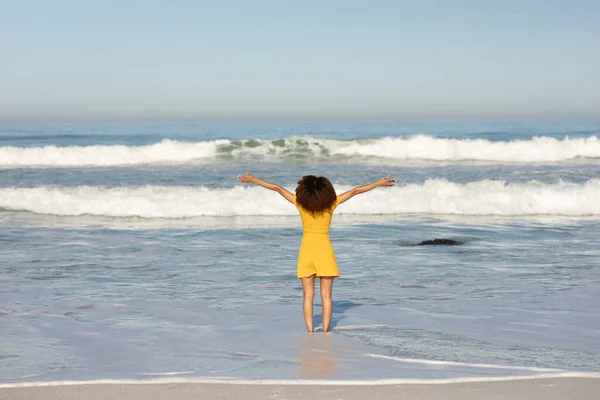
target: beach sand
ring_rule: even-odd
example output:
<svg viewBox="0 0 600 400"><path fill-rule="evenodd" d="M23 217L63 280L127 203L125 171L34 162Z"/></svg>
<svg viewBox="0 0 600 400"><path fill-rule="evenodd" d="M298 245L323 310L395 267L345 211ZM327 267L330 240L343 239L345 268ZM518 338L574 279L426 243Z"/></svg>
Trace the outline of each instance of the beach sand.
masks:
<svg viewBox="0 0 600 400"><path fill-rule="evenodd" d="M31 400L139 400L242 399L246 400L271 399L331 399L366 400L389 399L452 400L473 400L477 399L504 400L537 399L542 400L594 400L600 398L600 378L534 378L536 379L438 384L367 385L322 385L201 383L93 383L46 386L0 387L0 400L26 399Z"/></svg>

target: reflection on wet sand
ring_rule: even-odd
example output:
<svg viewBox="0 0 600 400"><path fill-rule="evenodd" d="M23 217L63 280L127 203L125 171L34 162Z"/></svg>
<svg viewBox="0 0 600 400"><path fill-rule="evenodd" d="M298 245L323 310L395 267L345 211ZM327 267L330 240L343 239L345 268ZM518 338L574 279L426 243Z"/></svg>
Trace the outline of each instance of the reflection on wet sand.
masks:
<svg viewBox="0 0 600 400"><path fill-rule="evenodd" d="M336 376L338 373L338 364L339 360L334 349L334 337L331 332L326 333L308 334L301 338L299 345L300 354L298 360L301 366L298 371L298 377L316 377L327 378Z"/></svg>

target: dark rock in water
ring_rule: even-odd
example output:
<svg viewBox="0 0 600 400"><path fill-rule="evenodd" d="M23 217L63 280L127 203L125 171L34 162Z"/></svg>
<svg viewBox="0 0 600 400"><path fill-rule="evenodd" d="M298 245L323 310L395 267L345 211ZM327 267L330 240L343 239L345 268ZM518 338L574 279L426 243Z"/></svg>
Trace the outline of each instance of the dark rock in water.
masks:
<svg viewBox="0 0 600 400"><path fill-rule="evenodd" d="M433 240L426 240L419 243L418 245L462 245L463 243L464 242L457 241L450 239L435 239Z"/></svg>

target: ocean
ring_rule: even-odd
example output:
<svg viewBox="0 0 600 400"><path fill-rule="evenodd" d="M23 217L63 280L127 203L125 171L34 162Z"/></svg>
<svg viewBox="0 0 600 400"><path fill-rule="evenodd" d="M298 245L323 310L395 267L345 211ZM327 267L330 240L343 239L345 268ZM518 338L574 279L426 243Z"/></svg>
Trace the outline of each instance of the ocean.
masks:
<svg viewBox="0 0 600 400"><path fill-rule="evenodd" d="M380 121L342 122L227 122L27 124L0 124L0 384L107 379L143 380L170 377L190 379L298 380L485 379L534 375L599 373L600 365L600 120L517 120ZM334 282L332 333L306 333L302 313L302 290L296 275L296 259L302 232L296 209L276 193L239 183L235 176L246 171L292 190L304 174L327 175L339 193L387 175L397 180L397 186L378 189L352 199L335 210L330 234L342 276ZM456 246L419 246L419 242L451 238ZM320 298L315 296L315 327L320 325Z"/></svg>

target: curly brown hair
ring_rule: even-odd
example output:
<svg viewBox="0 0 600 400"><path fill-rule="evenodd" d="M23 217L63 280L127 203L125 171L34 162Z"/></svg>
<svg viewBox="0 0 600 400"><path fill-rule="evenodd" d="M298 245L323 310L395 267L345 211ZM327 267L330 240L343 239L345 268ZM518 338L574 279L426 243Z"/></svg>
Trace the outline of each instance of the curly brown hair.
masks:
<svg viewBox="0 0 600 400"><path fill-rule="evenodd" d="M334 187L328 179L322 176L320 178L313 175L302 176L295 191L297 204L314 217L321 215L325 212L332 209L336 201L337 197Z"/></svg>

